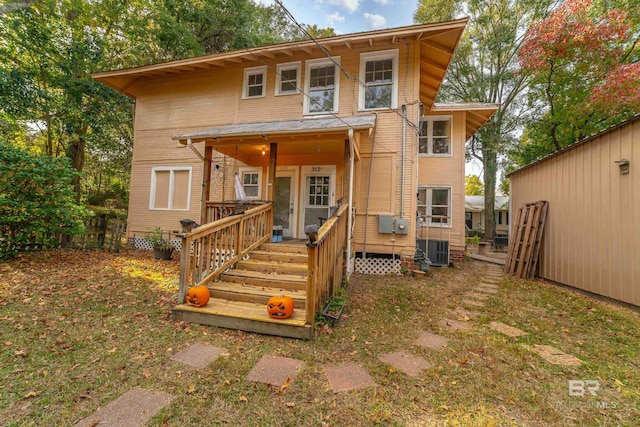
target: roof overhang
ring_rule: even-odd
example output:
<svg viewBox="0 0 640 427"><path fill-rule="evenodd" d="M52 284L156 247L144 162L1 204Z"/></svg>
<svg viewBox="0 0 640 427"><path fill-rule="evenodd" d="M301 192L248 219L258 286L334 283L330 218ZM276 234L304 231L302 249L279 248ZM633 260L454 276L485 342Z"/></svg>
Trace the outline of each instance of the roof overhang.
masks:
<svg viewBox="0 0 640 427"><path fill-rule="evenodd" d="M330 53L338 49L364 49L410 42L418 42L420 57L420 100L428 109L432 106L456 47L468 20L468 18L442 22L417 25L343 35L312 40L306 40L238 50L131 68L93 73L92 78L128 96L135 98L135 86L138 81L160 76L181 75L198 71L221 69L227 66L256 65L262 61L285 60L300 52L310 55L321 53L317 43Z"/></svg>
<svg viewBox="0 0 640 427"><path fill-rule="evenodd" d="M222 142L228 140L235 143L240 139L245 140L255 138L267 139L272 140L284 136L300 135L324 133L337 133L346 132L350 129L357 130L370 130L375 126L376 116L371 114L361 116L339 117L317 117L298 120L290 120L233 124L187 133L172 138L185 145L189 139L193 142L209 141Z"/></svg>
<svg viewBox="0 0 640 427"><path fill-rule="evenodd" d="M466 121L465 126L466 138L467 140L481 128L499 108L500 104L484 103L434 103L430 111L440 113L448 113L458 111L462 111L466 112Z"/></svg>

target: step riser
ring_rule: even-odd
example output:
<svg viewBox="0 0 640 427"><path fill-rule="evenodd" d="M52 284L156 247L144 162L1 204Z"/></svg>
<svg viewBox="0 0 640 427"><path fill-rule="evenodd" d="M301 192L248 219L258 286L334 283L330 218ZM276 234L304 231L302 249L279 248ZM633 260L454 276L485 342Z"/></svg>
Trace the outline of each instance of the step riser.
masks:
<svg viewBox="0 0 640 427"><path fill-rule="evenodd" d="M254 264L250 262L241 261L236 264L236 269L242 270L243 269L251 271L263 272L268 274L270 273L291 274L303 276L307 276L307 265L296 266L273 264Z"/></svg>
<svg viewBox="0 0 640 427"><path fill-rule="evenodd" d="M308 258L306 254L298 254L276 253L269 252L269 253L250 253L250 259L254 260L258 260L270 262L280 262L295 263L307 266L308 262Z"/></svg>
<svg viewBox="0 0 640 427"><path fill-rule="evenodd" d="M255 303L264 305L266 311L266 305L270 297L247 294L239 292L233 292L217 290L214 288L210 288L211 297L233 301L237 301ZM306 304L306 300L298 298L293 298L294 302L294 307L297 309L305 309ZM274 293L274 295L279 295L279 293Z"/></svg>
<svg viewBox="0 0 640 427"><path fill-rule="evenodd" d="M173 310L173 318L188 322L237 330L241 330L250 332L309 340L313 338L313 329L310 327L301 327L263 322L247 319L242 319L204 313L200 313L178 310Z"/></svg>
<svg viewBox="0 0 640 427"><path fill-rule="evenodd" d="M223 274L221 277L222 280L230 282L241 283L254 286L279 288L287 290L306 290L307 286L306 280L299 282L291 282L274 279L234 276Z"/></svg>

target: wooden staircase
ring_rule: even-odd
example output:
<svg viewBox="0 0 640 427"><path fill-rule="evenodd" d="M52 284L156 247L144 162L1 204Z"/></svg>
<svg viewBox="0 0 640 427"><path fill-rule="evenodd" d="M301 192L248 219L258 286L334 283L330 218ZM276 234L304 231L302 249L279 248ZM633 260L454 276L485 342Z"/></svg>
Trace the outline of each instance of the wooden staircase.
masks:
<svg viewBox="0 0 640 427"><path fill-rule="evenodd" d="M218 281L210 283L211 299L205 307L195 307L185 304L177 305L173 311L174 317L180 320L196 323L260 333L306 339L312 338L313 330L311 325L306 324L306 306L307 272L308 264L307 249L302 241L263 244L249 254L249 259L237 262L234 269L224 272ZM267 314L266 304L269 298L280 293L293 297L295 308L292 317L282 320L272 319Z"/></svg>

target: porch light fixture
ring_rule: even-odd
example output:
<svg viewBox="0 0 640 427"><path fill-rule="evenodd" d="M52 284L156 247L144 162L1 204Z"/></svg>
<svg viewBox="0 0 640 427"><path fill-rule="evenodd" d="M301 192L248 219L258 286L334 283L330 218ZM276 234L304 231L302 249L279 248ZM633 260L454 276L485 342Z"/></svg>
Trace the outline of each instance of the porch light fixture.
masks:
<svg viewBox="0 0 640 427"><path fill-rule="evenodd" d="M266 155L266 150L263 146L262 151L261 153L263 157L264 156Z"/></svg>
<svg viewBox="0 0 640 427"><path fill-rule="evenodd" d="M624 175L625 174L629 174L630 169L629 168L629 160L625 159L623 159L613 162L615 163L619 166L620 170L620 174Z"/></svg>

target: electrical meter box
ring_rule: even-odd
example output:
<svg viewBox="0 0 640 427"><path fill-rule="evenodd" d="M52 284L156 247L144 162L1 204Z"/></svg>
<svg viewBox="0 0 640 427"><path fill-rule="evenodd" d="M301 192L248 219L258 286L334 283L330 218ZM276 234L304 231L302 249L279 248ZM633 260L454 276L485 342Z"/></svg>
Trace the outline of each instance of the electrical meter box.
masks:
<svg viewBox="0 0 640 427"><path fill-rule="evenodd" d="M400 218L402 219L396 219L395 222L395 233L398 234L408 234L409 228L409 224L408 219L404 219Z"/></svg>

